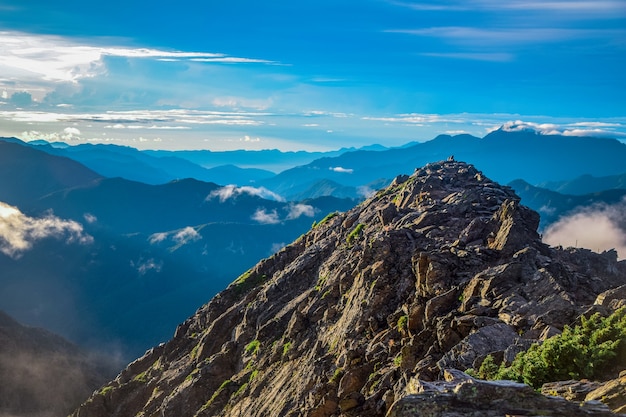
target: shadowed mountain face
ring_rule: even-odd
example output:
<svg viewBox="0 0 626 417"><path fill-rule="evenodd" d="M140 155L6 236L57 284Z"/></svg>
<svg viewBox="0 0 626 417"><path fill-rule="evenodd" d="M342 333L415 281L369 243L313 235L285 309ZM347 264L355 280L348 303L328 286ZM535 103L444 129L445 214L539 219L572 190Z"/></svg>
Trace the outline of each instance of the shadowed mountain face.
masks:
<svg viewBox="0 0 626 417"><path fill-rule="evenodd" d="M64 189L87 185L102 177L73 160L66 158L55 157L43 152L34 151L28 147L15 143L0 140L0 190L2 191L0 200L13 205L21 206L26 205L43 196Z"/></svg>
<svg viewBox="0 0 626 417"><path fill-rule="evenodd" d="M0 415L6 416L54 417L66 415L113 374L120 363L106 363L94 357L89 357L75 346L60 337L41 329L25 327L0 311L0 394Z"/></svg>
<svg viewBox="0 0 626 417"><path fill-rule="evenodd" d="M477 368L488 354L509 358L528 348L532 342L556 333L592 310L607 314L624 302L624 291L609 291L626 284L626 262L617 262L615 251L598 254L579 249L561 250L544 245L536 232L540 215L519 203L519 198L510 188L499 186L469 164L451 161L426 165L410 176L398 176L391 185L348 212L329 217L284 249L254 266L179 326L172 340L147 352L74 412L74 417L127 416L337 416L411 416L407 394L426 384L443 376L444 370ZM476 409L484 415L518 414L520 405L494 400L492 410ZM591 410L569 403L558 416L607 416L608 410ZM533 404L543 410L557 408L549 399L536 400L524 390L525 407ZM510 400L522 391L508 391Z"/></svg>

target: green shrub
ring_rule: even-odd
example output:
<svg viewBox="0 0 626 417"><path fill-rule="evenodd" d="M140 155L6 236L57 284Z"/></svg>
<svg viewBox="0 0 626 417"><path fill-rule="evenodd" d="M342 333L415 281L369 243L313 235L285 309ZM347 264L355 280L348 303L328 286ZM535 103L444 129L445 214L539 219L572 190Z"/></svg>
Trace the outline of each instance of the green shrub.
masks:
<svg viewBox="0 0 626 417"><path fill-rule="evenodd" d="M249 354L255 355L254 354L258 353L260 346L260 341L255 339L245 346L244 350Z"/></svg>
<svg viewBox="0 0 626 417"><path fill-rule="evenodd" d="M544 383L548 382L571 379L593 379L601 376L608 371L623 368L626 364L626 308L622 308L609 316L603 317L596 313L586 320L583 316L581 324L573 328L566 326L561 334L548 339L541 344L533 344L528 351L518 354L510 366L506 367L502 365L494 372L493 358L487 362L488 355L478 373L490 379L507 379L525 383L535 388L540 388Z"/></svg>

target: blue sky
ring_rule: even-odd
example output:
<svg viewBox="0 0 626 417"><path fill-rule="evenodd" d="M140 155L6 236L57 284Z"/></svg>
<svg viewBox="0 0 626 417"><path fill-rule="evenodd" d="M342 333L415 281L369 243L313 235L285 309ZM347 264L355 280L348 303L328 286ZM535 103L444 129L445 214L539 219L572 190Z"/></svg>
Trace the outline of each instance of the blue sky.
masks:
<svg viewBox="0 0 626 417"><path fill-rule="evenodd" d="M0 135L32 139L64 140L70 143L110 143L160 149L297 149L322 150L379 143L390 147L430 139L441 133L469 133L480 136L510 120L545 132L626 138L626 0L568 1L509 0L427 1L360 0L301 2L274 0L270 2L230 1L85 1L0 0Z"/></svg>

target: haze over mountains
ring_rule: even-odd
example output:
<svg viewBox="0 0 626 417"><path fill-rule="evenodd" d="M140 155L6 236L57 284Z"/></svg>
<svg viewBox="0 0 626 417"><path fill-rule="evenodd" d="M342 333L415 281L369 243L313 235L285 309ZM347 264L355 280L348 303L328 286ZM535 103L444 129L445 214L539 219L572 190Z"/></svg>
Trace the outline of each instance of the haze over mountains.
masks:
<svg viewBox="0 0 626 417"><path fill-rule="evenodd" d="M622 203L625 192L619 179L625 175L626 145L614 139L545 135L508 125L481 138L466 135L440 136L428 142L409 144L401 148L375 147L324 154L301 152L284 154L278 151L190 152L141 151L113 145L83 145L77 146L39 141L26 143L10 138L0 141L0 201L15 207L3 209L12 214L13 230L21 230L21 240L29 243L21 248L4 235L0 262L4 271L0 307L26 323L44 326L84 345L107 346L129 359L169 336L174 326L250 266L293 240L330 212L347 210L375 190L385 186L398 174L411 174L415 168L450 156L474 164L493 180L510 184L521 195L523 203L540 212L542 232L568 214L591 207L613 207ZM541 184L570 191L585 178L583 189L594 193L572 197L535 186ZM626 229L622 218L608 216L609 222ZM290 167L278 173L262 168L278 167ZM623 238L618 226L615 239ZM23 232L26 223L31 231Z"/></svg>

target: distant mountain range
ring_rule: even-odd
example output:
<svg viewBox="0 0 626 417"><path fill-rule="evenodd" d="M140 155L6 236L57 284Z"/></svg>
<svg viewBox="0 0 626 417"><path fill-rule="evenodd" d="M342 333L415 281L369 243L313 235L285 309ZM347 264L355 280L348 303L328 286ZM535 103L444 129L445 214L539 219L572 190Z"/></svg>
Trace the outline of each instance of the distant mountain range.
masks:
<svg viewBox="0 0 626 417"><path fill-rule="evenodd" d="M23 322L47 328L84 345L117 352L128 360L170 336L176 324L258 260L271 254L293 240L330 212L347 210L355 204L354 200L325 197L298 202L286 202L264 189L249 187L225 187L193 179L185 179L158 185L146 184L121 178L106 178L68 158L48 154L36 148L9 141L0 141L0 271L0 307Z"/></svg>
<svg viewBox="0 0 626 417"><path fill-rule="evenodd" d="M268 256L303 233L330 212L348 210L368 195L390 183L398 174L411 174L417 167L452 156L479 167L487 176L501 183L510 183L525 204L541 213L541 229L574 210L597 203L614 204L624 199L626 145L614 139L538 135L530 131L507 131L500 129L480 138L468 135L440 136L428 142L409 144L401 148L374 147L325 153L265 151L144 151L113 145L70 145L40 141L26 143L14 138L0 139L0 203L0 221L11 215L14 234L0 236L0 307L23 322L47 328L84 345L101 346L130 358L171 335L174 326L261 258ZM567 191L565 195L536 185ZM276 174L267 169L289 167Z"/></svg>

